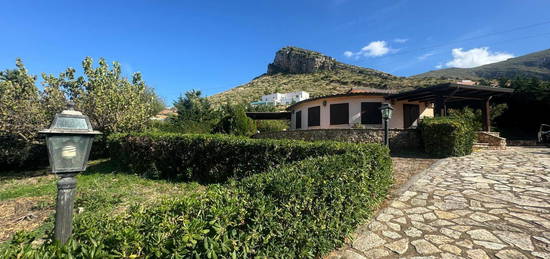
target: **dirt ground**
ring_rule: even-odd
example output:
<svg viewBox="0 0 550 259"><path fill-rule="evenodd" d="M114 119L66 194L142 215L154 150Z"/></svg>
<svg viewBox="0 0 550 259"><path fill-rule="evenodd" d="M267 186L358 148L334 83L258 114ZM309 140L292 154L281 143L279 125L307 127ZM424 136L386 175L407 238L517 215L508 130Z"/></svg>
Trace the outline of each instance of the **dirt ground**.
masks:
<svg viewBox="0 0 550 259"><path fill-rule="evenodd" d="M22 230L34 230L44 223L44 222L53 212L52 206L53 204L53 198L45 196L41 197L24 197L0 201L0 243L6 241L15 233Z"/></svg>
<svg viewBox="0 0 550 259"><path fill-rule="evenodd" d="M392 156L393 169L394 177L394 184L392 188L392 191L399 188L409 180L413 176L426 169L434 163L438 159L428 158L420 158L410 157L396 156Z"/></svg>

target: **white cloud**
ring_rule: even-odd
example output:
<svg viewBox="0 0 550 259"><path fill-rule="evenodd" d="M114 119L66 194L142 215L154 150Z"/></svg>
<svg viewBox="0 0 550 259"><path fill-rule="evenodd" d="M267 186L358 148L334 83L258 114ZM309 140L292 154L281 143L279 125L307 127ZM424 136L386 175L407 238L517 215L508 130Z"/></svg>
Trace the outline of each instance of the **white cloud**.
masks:
<svg viewBox="0 0 550 259"><path fill-rule="evenodd" d="M433 52L429 52L422 55L417 57L418 60L423 60L429 57L434 55L434 53Z"/></svg>
<svg viewBox="0 0 550 259"><path fill-rule="evenodd" d="M410 39L400 38L395 38L393 41L397 43L405 43Z"/></svg>
<svg viewBox="0 0 550 259"><path fill-rule="evenodd" d="M499 52L490 52L488 47L483 47L479 48L475 48L465 51L461 48L452 49L452 53L453 59L445 64L447 67L468 68L474 67L506 60L514 57L514 55L509 53Z"/></svg>
<svg viewBox="0 0 550 259"><path fill-rule="evenodd" d="M377 57L385 55L389 53L389 52L393 50L388 46L386 41L374 41L367 44L369 45L364 46L361 50L357 52L345 51L344 54L347 57L353 57L355 56L357 58L361 56L368 57Z"/></svg>
<svg viewBox="0 0 550 259"><path fill-rule="evenodd" d="M444 65L443 64L439 64L434 67L438 69L444 68L443 67Z"/></svg>

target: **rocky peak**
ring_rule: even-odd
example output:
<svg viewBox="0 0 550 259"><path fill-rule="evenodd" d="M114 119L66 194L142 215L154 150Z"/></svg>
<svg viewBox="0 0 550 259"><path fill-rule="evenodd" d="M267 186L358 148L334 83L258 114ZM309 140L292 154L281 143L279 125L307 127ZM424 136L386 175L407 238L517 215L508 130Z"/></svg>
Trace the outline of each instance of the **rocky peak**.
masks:
<svg viewBox="0 0 550 259"><path fill-rule="evenodd" d="M297 74L312 73L320 71L333 70L337 68L337 63L335 59L320 53L295 47L286 47L277 51L273 63L269 64L267 74L286 73Z"/></svg>

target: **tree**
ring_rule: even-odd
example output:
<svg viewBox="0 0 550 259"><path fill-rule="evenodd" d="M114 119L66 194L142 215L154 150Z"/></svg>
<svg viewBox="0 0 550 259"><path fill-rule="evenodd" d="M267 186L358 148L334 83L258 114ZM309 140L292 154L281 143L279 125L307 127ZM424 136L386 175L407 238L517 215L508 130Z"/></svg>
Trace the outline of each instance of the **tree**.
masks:
<svg viewBox="0 0 550 259"><path fill-rule="evenodd" d="M230 134L242 136L250 136L256 133L256 127L254 121L246 116L245 108L241 105L225 105L223 108L223 116L219 123L215 127L214 131L220 133Z"/></svg>
<svg viewBox="0 0 550 259"><path fill-rule="evenodd" d="M216 118L216 111L212 107L210 103L207 98L200 96L202 95L201 91L195 90L191 90L186 92L183 96L181 96L174 102L174 106L177 110L178 116L175 120L182 121L188 121L201 122L210 121Z"/></svg>
<svg viewBox="0 0 550 259"><path fill-rule="evenodd" d="M535 78L523 78L519 77L511 80L507 79L500 79L499 83L501 87L506 87L513 88L514 92L510 97L505 100L509 108L499 117L495 121L503 136L510 138L517 138L524 139L535 138L540 124L550 124L550 116L546 116L544 112L550 110L550 82L539 80Z"/></svg>
<svg viewBox="0 0 550 259"><path fill-rule="evenodd" d="M165 102L164 101L161 97L157 95L153 88L147 87L146 88L145 100L146 102L150 100L152 103L152 111L151 116L157 115L160 112L166 108Z"/></svg>
<svg viewBox="0 0 550 259"><path fill-rule="evenodd" d="M51 98L52 92L48 91L41 93L35 85L36 76L29 75L21 59L16 59L16 69L1 71L0 74L0 168L5 169L13 166L18 167L25 165L36 166L43 165L47 160L47 155L44 145L38 144L38 131L43 129L48 126L49 122L48 113L43 106L43 100Z"/></svg>
<svg viewBox="0 0 550 259"><path fill-rule="evenodd" d="M121 76L121 68L119 62L113 62L110 67L103 58L99 59L99 67L93 67L93 61L90 57L86 57L82 63L84 76L75 77L75 69L69 68L58 77L43 75L46 87L53 92L57 92L53 89L63 89L68 97L75 102L77 108L89 117L94 127L106 134L129 131L138 131L143 129L151 116L155 114L155 107L158 103L158 98L151 89L147 87L145 83L142 79L141 73L134 73L131 81Z"/></svg>
<svg viewBox="0 0 550 259"><path fill-rule="evenodd" d="M26 141L33 141L36 137L39 130L43 129L47 125L46 114L41 106L41 98L40 93L35 84L36 76L32 76L28 74L26 69L21 60L17 58L16 63L17 69L1 71L0 74L0 135L11 135Z"/></svg>

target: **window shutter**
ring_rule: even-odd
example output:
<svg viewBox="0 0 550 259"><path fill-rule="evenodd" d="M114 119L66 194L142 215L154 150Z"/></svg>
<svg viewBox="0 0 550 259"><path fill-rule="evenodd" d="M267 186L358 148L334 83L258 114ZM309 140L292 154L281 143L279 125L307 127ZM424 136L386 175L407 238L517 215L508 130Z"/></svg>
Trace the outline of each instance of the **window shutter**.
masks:
<svg viewBox="0 0 550 259"><path fill-rule="evenodd" d="M361 124L382 124L382 117L380 109L382 103L378 102L362 102L361 105Z"/></svg>
<svg viewBox="0 0 550 259"><path fill-rule="evenodd" d="M302 113L301 111L297 111L295 116L296 118L296 129L301 129L302 125L301 126L302 122Z"/></svg>
<svg viewBox="0 0 550 259"><path fill-rule="evenodd" d="M320 126L320 106L314 106L316 107L312 107L308 108L308 127L315 126Z"/></svg>
<svg viewBox="0 0 550 259"><path fill-rule="evenodd" d="M333 125L349 124L349 104L347 103L343 103L339 104L331 104L330 107L330 124Z"/></svg>

